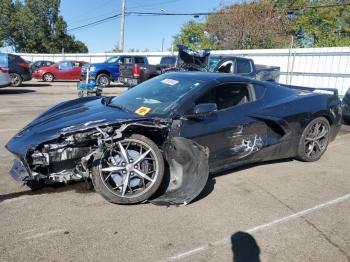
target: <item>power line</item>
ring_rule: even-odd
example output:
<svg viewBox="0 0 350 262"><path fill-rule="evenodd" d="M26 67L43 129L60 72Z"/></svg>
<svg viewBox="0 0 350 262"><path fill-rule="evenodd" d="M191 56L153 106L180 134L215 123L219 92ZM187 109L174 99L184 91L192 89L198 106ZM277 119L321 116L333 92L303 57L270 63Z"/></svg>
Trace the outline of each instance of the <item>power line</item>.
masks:
<svg viewBox="0 0 350 262"><path fill-rule="evenodd" d="M69 29L66 31L71 31L80 29L92 26L103 23L116 18L120 16L121 15L120 13L115 15L114 15L106 18L95 21L84 25Z"/></svg>
<svg viewBox="0 0 350 262"><path fill-rule="evenodd" d="M190 13L175 13L157 12L126 12L126 15L131 16L199 16L203 15L204 16L216 14L226 14L228 13L222 12L216 12Z"/></svg>
<svg viewBox="0 0 350 262"><path fill-rule="evenodd" d="M218 15L222 15L229 14L226 12L212 12L190 13L177 13L155 12L125 12L126 17L127 16L191 16L196 17L201 16ZM69 29L66 31L71 31L80 29L100 24L119 17L121 16L121 13L118 13L118 14L95 21L84 25ZM350 6L350 1L349 3L334 4L307 6L302 8L304 9L308 9L325 8L329 8L341 6ZM296 11L300 9L295 9L293 10L289 10L292 11Z"/></svg>

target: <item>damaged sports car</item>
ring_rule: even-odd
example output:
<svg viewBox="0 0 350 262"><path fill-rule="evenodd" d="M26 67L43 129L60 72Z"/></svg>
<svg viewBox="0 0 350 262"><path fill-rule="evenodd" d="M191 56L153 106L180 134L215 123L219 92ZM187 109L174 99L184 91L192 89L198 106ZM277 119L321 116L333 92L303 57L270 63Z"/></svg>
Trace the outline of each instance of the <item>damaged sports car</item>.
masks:
<svg viewBox="0 0 350 262"><path fill-rule="evenodd" d="M26 184L30 187L40 182L67 182L77 180L91 181L96 191L110 202L121 204L129 204L147 201L157 204L187 204L200 194L206 184L209 174L227 170L240 165L277 159L296 158L305 161L316 161L323 155L328 145L336 136L339 130L341 121L341 103L335 89L318 89L281 85L232 75L198 72L170 72L147 81L116 97L89 97L63 102L49 109L29 124L8 142L7 149L15 155L16 159L10 173L16 180Z"/></svg>

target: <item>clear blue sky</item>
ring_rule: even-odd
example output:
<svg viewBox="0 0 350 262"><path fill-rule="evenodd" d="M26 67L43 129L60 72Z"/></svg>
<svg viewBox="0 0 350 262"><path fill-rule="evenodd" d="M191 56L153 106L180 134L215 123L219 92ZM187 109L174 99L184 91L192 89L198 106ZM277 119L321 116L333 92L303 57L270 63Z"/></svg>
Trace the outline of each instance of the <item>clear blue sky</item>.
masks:
<svg viewBox="0 0 350 262"><path fill-rule="evenodd" d="M184 22L192 18L188 16L163 16L159 17L131 16L127 16L125 27L125 50L127 51L132 48L143 50L147 48L153 51L157 51L161 50L162 40L164 37L164 49L171 48L172 36L178 33ZM120 12L121 8L121 0L61 0L61 13L68 24L68 29L80 26L101 19L111 16ZM126 0L126 11L151 12L161 12L162 8L166 12L187 12L191 13L198 12L209 12L214 10L222 3L232 3L236 0L143 0ZM120 29L120 17L105 23L82 29L70 31L69 33L76 36L76 38L84 42L88 47L90 52L103 52L110 51L118 44ZM203 21L205 17L200 17L195 20Z"/></svg>

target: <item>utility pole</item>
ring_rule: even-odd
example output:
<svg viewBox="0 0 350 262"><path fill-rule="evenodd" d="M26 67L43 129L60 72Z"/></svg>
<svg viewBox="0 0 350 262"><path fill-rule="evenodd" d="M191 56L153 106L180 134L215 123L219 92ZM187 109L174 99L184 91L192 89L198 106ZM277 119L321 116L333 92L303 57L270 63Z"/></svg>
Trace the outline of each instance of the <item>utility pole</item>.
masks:
<svg viewBox="0 0 350 262"><path fill-rule="evenodd" d="M163 53L164 47L165 38L162 38L162 45L161 50Z"/></svg>
<svg viewBox="0 0 350 262"><path fill-rule="evenodd" d="M122 51L124 51L124 35L125 19L125 14L126 0L122 0L122 4L121 17L120 36L119 45L119 49Z"/></svg>

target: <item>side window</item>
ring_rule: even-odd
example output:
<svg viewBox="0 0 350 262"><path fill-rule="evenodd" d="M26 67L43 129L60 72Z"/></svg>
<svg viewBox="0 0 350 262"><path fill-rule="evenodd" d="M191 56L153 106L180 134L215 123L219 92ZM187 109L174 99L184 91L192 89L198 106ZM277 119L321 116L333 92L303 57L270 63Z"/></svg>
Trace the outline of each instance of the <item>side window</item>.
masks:
<svg viewBox="0 0 350 262"><path fill-rule="evenodd" d="M133 58L131 57L121 57L118 61L119 64L129 64L133 63Z"/></svg>
<svg viewBox="0 0 350 262"><path fill-rule="evenodd" d="M237 72L238 74L251 73L252 71L251 64L250 60L242 59L237 59Z"/></svg>
<svg viewBox="0 0 350 262"><path fill-rule="evenodd" d="M206 92L195 104L206 103L216 103L219 111L228 108L244 104L250 102L251 100L247 84L243 83L226 83L228 84L223 84L215 87Z"/></svg>
<svg viewBox="0 0 350 262"><path fill-rule="evenodd" d="M176 63L176 58L174 57L163 57L160 62L160 64L165 65L171 65Z"/></svg>
<svg viewBox="0 0 350 262"><path fill-rule="evenodd" d="M73 62L72 65L73 63L73 67L80 67L80 63L78 62Z"/></svg>
<svg viewBox="0 0 350 262"><path fill-rule="evenodd" d="M140 64L144 64L145 63L145 59L142 57L135 57L135 63Z"/></svg>
<svg viewBox="0 0 350 262"><path fill-rule="evenodd" d="M59 64L59 70L68 70L72 68L72 63L70 62L63 62Z"/></svg>
<svg viewBox="0 0 350 262"><path fill-rule="evenodd" d="M255 94L255 99L258 100L264 97L266 90L266 88L264 86L256 84L253 85Z"/></svg>
<svg viewBox="0 0 350 262"><path fill-rule="evenodd" d="M230 60L227 61L225 61L222 65L221 64L217 71L221 73L233 73L234 71L234 61Z"/></svg>

